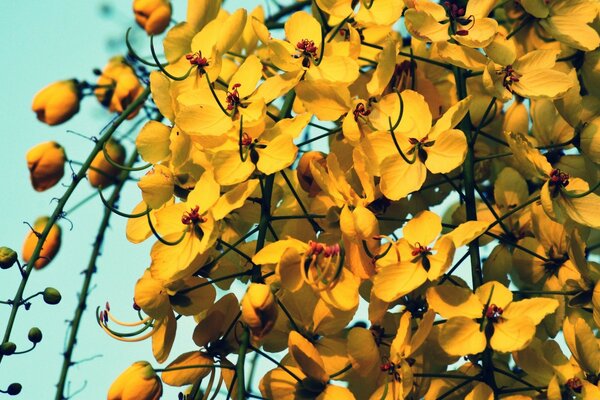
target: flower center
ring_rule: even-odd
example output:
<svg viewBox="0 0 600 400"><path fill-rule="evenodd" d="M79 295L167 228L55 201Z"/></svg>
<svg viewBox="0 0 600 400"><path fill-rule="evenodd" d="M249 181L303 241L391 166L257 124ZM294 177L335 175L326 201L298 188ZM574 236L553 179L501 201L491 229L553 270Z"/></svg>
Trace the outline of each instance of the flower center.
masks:
<svg viewBox="0 0 600 400"><path fill-rule="evenodd" d="M458 0L450 0L443 3L444 8L445 8L451 24L451 29L453 33L459 36L464 36L468 35L469 31L474 25L475 21L475 17L472 15L465 17L466 10L464 6L457 4Z"/></svg>
<svg viewBox="0 0 600 400"><path fill-rule="evenodd" d="M559 169L553 169L550 173L549 185L557 187L566 187L569 183L569 178L570 178L568 174L563 172Z"/></svg>
<svg viewBox="0 0 600 400"><path fill-rule="evenodd" d="M227 110L229 111L233 110L239 106L241 101L240 100L240 96L238 91L237 89L242 85L239 83L237 83L233 85L232 90L227 92L226 100L227 104Z"/></svg>
<svg viewBox="0 0 600 400"><path fill-rule="evenodd" d="M194 225L205 222L207 218L199 214L199 206L195 206L195 207L190 209L190 211L187 211L183 213L181 220L182 223L186 225Z"/></svg>
<svg viewBox="0 0 600 400"><path fill-rule="evenodd" d="M309 247L302 257L303 274L305 282L320 290L328 290L334 287L337 283L343 264L343 259L342 250L339 244L329 245L312 241L307 242Z"/></svg>
<svg viewBox="0 0 600 400"><path fill-rule="evenodd" d="M293 57L297 58L303 57L302 64L304 68L309 68L311 64L311 59L318 62L317 49L318 49L313 40L303 39L296 44L296 49L300 52Z"/></svg>
<svg viewBox="0 0 600 400"><path fill-rule="evenodd" d="M398 366L394 363L388 360L384 360L384 361L380 366L380 370L383 372L387 372L389 376L393 376L394 380L399 382L401 381L401 377L399 371L399 366Z"/></svg>
<svg viewBox="0 0 600 400"><path fill-rule="evenodd" d="M208 66L209 64L208 60L204 57L203 58L202 53L203 52L199 51L194 53L190 53L186 55L186 59L189 61L191 65L196 65L200 69L201 69Z"/></svg>
<svg viewBox="0 0 600 400"><path fill-rule="evenodd" d="M516 82L519 82L520 80L521 75L516 72L513 68L512 65L509 65L497 71L498 76L499 75L504 75L503 80L503 86L507 89L512 92L512 84Z"/></svg>
<svg viewBox="0 0 600 400"><path fill-rule="evenodd" d="M494 304L490 304L485 312L485 317L494 322L498 322L500 320L503 313L503 309Z"/></svg>
<svg viewBox="0 0 600 400"><path fill-rule="evenodd" d="M367 109L364 103L358 103L353 112L354 118L354 119L357 123L359 119L361 117L366 117L371 114L371 110Z"/></svg>
<svg viewBox="0 0 600 400"><path fill-rule="evenodd" d="M579 378L575 377L568 379L566 383L566 386L574 392L579 393L581 393L583 387L583 383L582 382Z"/></svg>

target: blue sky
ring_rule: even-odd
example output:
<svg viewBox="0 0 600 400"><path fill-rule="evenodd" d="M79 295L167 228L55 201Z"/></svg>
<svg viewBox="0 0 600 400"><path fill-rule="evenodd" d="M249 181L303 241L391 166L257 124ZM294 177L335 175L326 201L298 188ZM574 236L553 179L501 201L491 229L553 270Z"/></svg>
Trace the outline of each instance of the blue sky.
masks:
<svg viewBox="0 0 600 400"><path fill-rule="evenodd" d="M59 185L46 192L38 193L31 188L25 158L27 150L40 142L54 140L64 146L70 159L82 161L93 145L91 141L66 132L73 130L88 136L96 135L111 116L92 98L84 98L80 113L70 121L57 127L50 127L38 122L30 108L32 99L36 92L53 81L73 78L95 80L92 69L103 67L111 56L124 51L124 37L127 27L134 25L130 1L66 0L47 1L33 0L0 2L0 34L4 59L0 79L0 104L3 126L0 136L0 167L3 189L0 193L0 246L10 246L19 252L28 229L23 221L33 222L38 216L50 214L54 207L52 198L61 196L65 188ZM67 216L73 223L73 230L67 220L61 223L63 230L62 247L58 255L46 269L33 272L25 294L30 295L49 286L59 288L64 299L58 306L49 306L37 297L29 311L20 309L11 339L21 351L30 348L26 333L35 325L43 331L44 339L32 353L4 358L0 367L0 388L4 389L12 382L20 382L24 388L19 398L53 398L55 386L59 376L68 318L72 318L83 276L101 217L102 204L97 199ZM98 272L93 279L93 286L74 355L74 361L89 359L72 367L69 374L71 393L86 387L76 398L91 399L105 398L109 385L121 371L137 360L152 360L150 341L128 344L115 341L102 332L95 321L94 309L110 300L112 311L123 320L135 318L131 308L134 284L149 263L149 243L133 246L124 237L126 219L113 215L102 255L97 264ZM0 270L0 300L12 299L19 281L18 270ZM172 353L173 357L192 349L191 334L194 326L191 322L178 327L178 344ZM121 203L122 210L129 211L140 199L136 184L129 184ZM93 192L83 181L66 210ZM0 329L3 334L9 311L9 306L0 304ZM175 0L175 18L181 20L185 14L185 1ZM228 1L228 7L254 6L258 1ZM165 398L176 398L177 389L166 392ZM101 10L108 5L114 11L107 14ZM67 168L63 183L68 183L70 172ZM144 36L138 31L139 44L143 46Z"/></svg>

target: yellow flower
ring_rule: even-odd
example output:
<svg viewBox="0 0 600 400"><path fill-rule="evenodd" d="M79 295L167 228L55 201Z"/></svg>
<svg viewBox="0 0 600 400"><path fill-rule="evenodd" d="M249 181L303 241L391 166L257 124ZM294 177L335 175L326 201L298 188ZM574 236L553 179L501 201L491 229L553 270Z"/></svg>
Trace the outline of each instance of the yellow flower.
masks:
<svg viewBox="0 0 600 400"><path fill-rule="evenodd" d="M450 237L443 236L437 240L433 247L429 247L442 231L441 218L431 211L423 211L410 220L403 228L403 238L394 244L398 256L392 261L387 260L386 265L379 265L373 281L373 293L380 299L387 302L392 302L419 287L428 280L432 281L440 277L452 262L455 250L455 244Z"/></svg>
<svg viewBox="0 0 600 400"><path fill-rule="evenodd" d="M492 349L501 352L509 352L521 350L529 344L535 335L536 327L545 316L555 311L559 304L557 300L546 298L534 298L513 302L513 295L506 287L498 282L488 282L476 289L474 294L468 289L452 285L443 285L427 289L427 299L429 306L444 318L448 319L442 327L440 338L440 345L449 355L459 355L476 354L482 352L488 342Z"/></svg>
<svg viewBox="0 0 600 400"><path fill-rule="evenodd" d="M267 175L273 174L290 166L295 161L298 150L293 140L298 137L310 121L312 114L306 113L292 118L279 120L273 127L263 132L258 132L254 134L250 134L244 131L241 136L234 140L230 140L216 151L211 161L215 171L215 179L222 185L231 185L242 182L249 178L256 169Z"/></svg>
<svg viewBox="0 0 600 400"><path fill-rule="evenodd" d="M43 245L38 258L34 265L35 270L43 268L50 263L60 249L61 243L61 228L55 223L50 230L46 240ZM30 230L24 241L21 255L26 264L30 259L39 240L38 235L42 233L51 218L47 217L40 217L33 223L33 231Z"/></svg>
<svg viewBox="0 0 600 400"><path fill-rule="evenodd" d="M559 51L555 50L536 50L523 55L515 60L509 61L510 59L505 60L509 64L499 65L490 60L483 74L483 80L486 90L492 95L504 101L512 99L514 93L527 98L558 98L566 94L573 84L568 75L553 68Z"/></svg>
<svg viewBox="0 0 600 400"><path fill-rule="evenodd" d="M173 198L175 182L174 176L170 169L162 165L155 165L155 167L139 180L138 185L142 193L142 197L145 203L152 209L158 209L168 201Z"/></svg>
<svg viewBox="0 0 600 400"><path fill-rule="evenodd" d="M277 305L273 294L269 285L255 283L251 283L248 288L241 302L241 317L244 322L249 328L252 335L252 340L258 342L273 329L277 315Z"/></svg>
<svg viewBox="0 0 600 400"><path fill-rule="evenodd" d="M427 171L434 173L447 173L461 165L466 156L467 146L465 135L462 131L452 128L458 124L467 113L471 98L469 97L454 105L438 120L432 129L432 116L428 106L422 95L411 90L405 90L401 94L403 112L400 116L401 103L396 93L384 96L374 108L370 119L375 127L381 131L389 130L396 121L400 121L393 133L378 132L369 140L378 154L378 161L381 178L380 187L383 194L391 200L398 200L420 189L427 176ZM395 141L390 135L395 135ZM404 154L403 158L400 151Z"/></svg>
<svg viewBox="0 0 600 400"><path fill-rule="evenodd" d="M107 399L110 400L158 400L162 395L162 383L152 367L147 361L138 361L133 364L124 371L119 376L112 384L109 389Z"/></svg>
<svg viewBox="0 0 600 400"><path fill-rule="evenodd" d="M149 35L157 35L163 32L169 24L171 20L171 16L172 8L169 0L133 0L133 9L136 21Z"/></svg>
<svg viewBox="0 0 600 400"><path fill-rule="evenodd" d="M324 153L316 151L309 151L304 153L303 153L298 162L298 165L296 171L298 181L302 189L307 192L310 197L313 197L322 190L313 177L310 165L313 161L322 166L326 163L326 156Z"/></svg>
<svg viewBox="0 0 600 400"><path fill-rule="evenodd" d="M66 158L64 149L56 142L51 141L39 144L28 151L26 158L32 185L36 191L44 191L54 186L64 176L64 165Z"/></svg>
<svg viewBox="0 0 600 400"><path fill-rule="evenodd" d="M150 269L154 278L170 282L190 276L204 264L221 231L222 220L232 211L242 207L247 197L251 195L258 186L258 180L249 180L236 186L222 195L220 193L220 186L214 179L211 172L205 172L197 183L194 189L189 193L185 202L170 204L156 211L156 229L165 241L174 242L170 245L158 240L153 246L151 252L152 263Z"/></svg>
<svg viewBox="0 0 600 400"><path fill-rule="evenodd" d="M445 1L443 5L434 3L426 0L422 0L417 2L404 13L408 31L416 38L430 42L447 41L451 38L463 45L473 48L482 48L491 43L495 36L498 28L498 23L493 18L487 18L495 4L495 0L484 0L467 3L466 7L461 6L461 2L453 1Z"/></svg>
<svg viewBox="0 0 600 400"><path fill-rule="evenodd" d="M56 82L46 87L37 93L34 97L32 105L32 109L37 115L37 119L49 125L55 125L60 124L68 120L79 111L81 95L79 91L77 80L66 80Z"/></svg>
<svg viewBox="0 0 600 400"><path fill-rule="evenodd" d="M93 160L88 171L87 176L89 182L91 186L101 188L107 187L116 182L116 179L121 170L107 160L104 152L99 152ZM124 146L118 142L112 139L109 139L105 146L107 153L111 160L118 164L123 164L126 155Z"/></svg>

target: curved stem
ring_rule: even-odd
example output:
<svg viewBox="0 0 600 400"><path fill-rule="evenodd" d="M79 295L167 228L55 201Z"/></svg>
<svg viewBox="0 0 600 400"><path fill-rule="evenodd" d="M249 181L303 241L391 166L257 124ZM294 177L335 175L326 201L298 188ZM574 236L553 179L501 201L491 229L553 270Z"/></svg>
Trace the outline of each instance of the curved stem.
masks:
<svg viewBox="0 0 600 400"><path fill-rule="evenodd" d="M411 160L409 160L402 150L398 142L393 129L390 116L389 118L388 116L388 122L390 127L389 131L397 151L404 161L409 164L414 164L416 161L416 159L418 151L415 149L413 156Z"/></svg>
<svg viewBox="0 0 600 400"><path fill-rule="evenodd" d="M125 40L126 44L126 45L131 56L141 63L147 66L154 67L158 67L158 65L145 60L145 59L138 55L136 51L133 48L129 40L129 36L130 32L133 28L129 27L126 32Z"/></svg>
<svg viewBox="0 0 600 400"><path fill-rule="evenodd" d="M121 170L132 171L141 171L146 169L152 166L153 165L152 163L148 163L145 165L138 167L134 167L120 164L111 158L106 147L108 142L103 145L102 149L105 159L113 166ZM136 154L136 159L137 157L137 152Z"/></svg>
<svg viewBox="0 0 600 400"><path fill-rule="evenodd" d="M177 240L173 242L167 240L161 237L161 236L156 230L152 222L151 217L149 211L146 215L149 226L154 236L162 243L168 246L174 246L182 242L185 237L187 233L187 231L183 231L181 237Z"/></svg>
<svg viewBox="0 0 600 400"><path fill-rule="evenodd" d="M562 189L561 192L563 195L569 198L581 198L586 196L592 193L597 190L600 186L600 181L598 181L594 186L588 189L588 190L581 193L573 194L569 191L566 189Z"/></svg>
<svg viewBox="0 0 600 400"><path fill-rule="evenodd" d="M231 117L232 115L228 113L226 109L222 104L219 99L215 91L212 83L207 73L204 73L209 89L210 90L213 97L221 110L226 116Z"/></svg>
<svg viewBox="0 0 600 400"><path fill-rule="evenodd" d="M152 210L149 208L142 212L134 214L129 214L122 212L114 207L114 202L107 201L104 197L101 190L99 189L98 188L98 193L101 200L105 207L113 213L114 213L122 217L133 219L142 217L148 215Z"/></svg>
<svg viewBox="0 0 600 400"><path fill-rule="evenodd" d="M161 64L157 56L153 43L153 39L154 35L150 35L150 47L152 56L156 64L155 66L159 68L162 73L172 80L177 81L182 81L189 77L195 66L191 66L187 73L180 77L175 76L169 73L164 67L165 65Z"/></svg>
<svg viewBox="0 0 600 400"><path fill-rule="evenodd" d="M60 199L56 207L44 229L40 235L37 243L28 263L19 287L13 300L13 305L7 324L2 342L9 341L19 307L20 303L32 269L35 263L39 259L41 249L47 238L52 227L63 214L63 210L67 202L77 187L80 181L84 179L87 171L93 160L101 150L104 144L127 118L134 111L145 102L150 93L150 88L148 87L133 101L110 125L103 135L98 139L93 149L79 171L73 178L72 182L66 191ZM0 354L0 363L4 355Z"/></svg>

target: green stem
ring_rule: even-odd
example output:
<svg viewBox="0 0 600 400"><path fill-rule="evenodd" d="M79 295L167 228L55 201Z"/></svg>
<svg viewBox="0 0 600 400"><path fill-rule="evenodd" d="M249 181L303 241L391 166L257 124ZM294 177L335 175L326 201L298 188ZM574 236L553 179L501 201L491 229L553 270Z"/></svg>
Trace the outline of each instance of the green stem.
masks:
<svg viewBox="0 0 600 400"><path fill-rule="evenodd" d="M78 172L73 178L72 182L60 199L46 226L39 236L37 244L31 256L18 289L13 300L13 305L6 327L2 343L9 341L21 300L31 272L35 263L39 258L41 249L45 242L53 225L59 220L63 214L63 209L80 182L85 178L87 171L97 154L102 151L102 147L110 138L120 125L126 120L128 116L144 103L150 93L150 89L148 86L140 95L137 99L132 102L112 123L106 131L97 141L94 147ZM4 356L0 353L0 364Z"/></svg>
<svg viewBox="0 0 600 400"><path fill-rule="evenodd" d="M292 194L298 203L304 215L312 226L315 233L323 230L317 223L313 218L309 217L308 211L293 186L293 184L288 177L284 170L280 170L281 174L286 182L286 183Z"/></svg>
<svg viewBox="0 0 600 400"><path fill-rule="evenodd" d="M172 371L192 369L205 368L209 368L213 369L217 368L222 369L231 369L231 370L235 369L235 367L229 365L206 364L202 365L187 365L183 366L171 367L160 369L154 369L155 372L167 372Z"/></svg>
<svg viewBox="0 0 600 400"><path fill-rule="evenodd" d="M236 367L236 371L238 379L238 400L245 400L246 389L245 382L244 371L245 373L245 359L246 353L248 349L250 337L249 336L248 328L244 326L241 336L241 340L240 347L238 353L238 359Z"/></svg>

